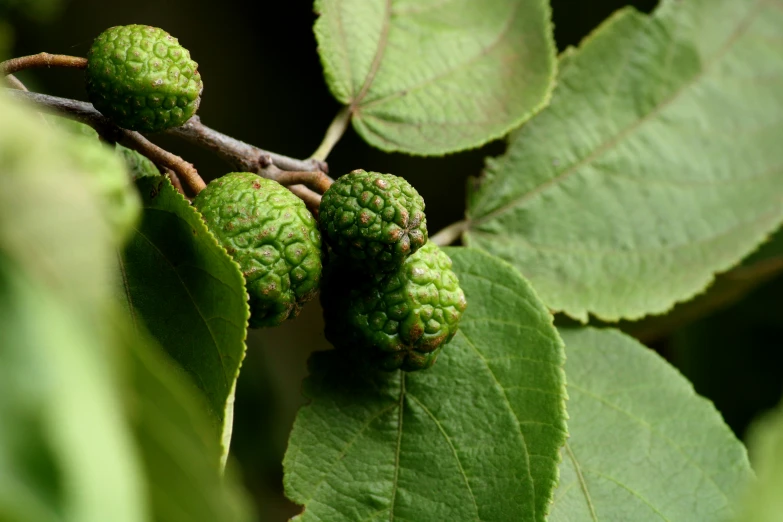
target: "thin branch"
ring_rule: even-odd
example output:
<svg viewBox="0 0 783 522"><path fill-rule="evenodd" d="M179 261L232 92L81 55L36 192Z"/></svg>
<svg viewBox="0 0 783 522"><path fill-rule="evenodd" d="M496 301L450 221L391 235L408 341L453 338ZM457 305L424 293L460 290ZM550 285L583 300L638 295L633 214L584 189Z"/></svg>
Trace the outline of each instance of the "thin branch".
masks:
<svg viewBox="0 0 783 522"><path fill-rule="evenodd" d="M457 240L467 230L469 223L465 219L454 223L448 226L429 238L430 241L439 246L448 246Z"/></svg>
<svg viewBox="0 0 783 522"><path fill-rule="evenodd" d="M289 171L317 171L328 172L328 167L325 162L313 159L299 160L264 150L231 137L210 128L203 124L198 116L194 116L182 126L170 129L166 133L181 137L188 141L215 152L240 171L261 173L260 171L272 165L282 170Z"/></svg>
<svg viewBox="0 0 783 522"><path fill-rule="evenodd" d="M274 168L278 171L269 179L273 179L282 185L289 186L300 184L305 186L317 193L322 194L326 192L334 181L321 171L312 171L308 172L296 171L285 171Z"/></svg>
<svg viewBox="0 0 783 522"><path fill-rule="evenodd" d="M28 92L28 90L24 84L17 78L13 75L5 75L5 80L7 84L10 88L26 92Z"/></svg>
<svg viewBox="0 0 783 522"><path fill-rule="evenodd" d="M345 133L352 116L352 112L351 107L347 106L340 110L326 132L324 139L312 156L315 160L325 161L329 154Z"/></svg>
<svg viewBox="0 0 783 522"><path fill-rule="evenodd" d="M88 62L86 58L76 57L64 55L56 55L45 53L38 53L40 54L15 58L0 63L0 70L3 75L9 75L25 69L40 68L62 67L69 68L85 69Z"/></svg>
<svg viewBox="0 0 783 522"><path fill-rule="evenodd" d="M70 118L93 127L106 141L120 144L128 148L135 150L145 156L158 165L172 170L182 179L194 193L200 192L206 185L194 166L180 157L165 150L151 142L140 133L120 128L93 108L91 104L83 102L34 93L10 90L9 94L14 98L34 102L40 107L56 114Z"/></svg>

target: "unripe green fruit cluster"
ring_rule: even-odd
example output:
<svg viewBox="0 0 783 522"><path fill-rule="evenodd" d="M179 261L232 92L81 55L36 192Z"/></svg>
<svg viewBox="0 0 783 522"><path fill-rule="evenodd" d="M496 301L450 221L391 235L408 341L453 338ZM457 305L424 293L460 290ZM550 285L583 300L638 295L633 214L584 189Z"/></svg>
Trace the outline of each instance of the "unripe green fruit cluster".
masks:
<svg viewBox="0 0 783 522"><path fill-rule="evenodd" d="M297 315L305 302L313 298L320 288L328 340L338 349L379 369L413 371L432 367L442 349L454 336L467 303L449 258L436 244L426 242L427 233L423 199L404 179L390 175L355 171L334 183L323 197L320 209L320 227L325 233L330 251L322 255L321 234L315 220L302 201L278 183L250 173L232 173L211 182L193 201L210 230L239 265L245 277L251 311L250 325L254 327L275 326ZM322 286L322 256L330 258ZM363 211L369 208L371 212L363 219ZM366 250L357 247L357 240Z"/></svg>
<svg viewBox="0 0 783 522"><path fill-rule="evenodd" d="M96 38L88 54L87 81L87 92L90 100L97 109L121 127L142 132L155 132L182 125L197 112L203 87L197 63L191 59L190 54L176 39L161 29L142 25L117 26L106 30Z"/></svg>
<svg viewBox="0 0 783 522"><path fill-rule="evenodd" d="M321 236L314 218L301 200L280 184L251 173L232 173L212 181L196 198L193 203L201 213L208 227L239 265L245 277L251 312L250 327L276 326L298 314L302 306L317 295L320 284L322 268L321 255Z"/></svg>
<svg viewBox="0 0 783 522"><path fill-rule="evenodd" d="M407 181L396 176L355 170L336 181L324 195L321 205L321 228L333 254L321 292L327 339L338 349L346 351L380 369L412 371L426 369L433 365L442 349L454 336L467 303L455 273L451 269L451 260L436 244L428 243L423 199Z"/></svg>

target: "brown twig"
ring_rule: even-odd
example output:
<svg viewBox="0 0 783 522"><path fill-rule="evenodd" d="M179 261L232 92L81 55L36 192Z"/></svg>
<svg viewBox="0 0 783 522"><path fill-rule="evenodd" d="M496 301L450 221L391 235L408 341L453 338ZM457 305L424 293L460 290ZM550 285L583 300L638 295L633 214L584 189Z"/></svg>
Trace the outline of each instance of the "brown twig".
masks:
<svg viewBox="0 0 783 522"><path fill-rule="evenodd" d="M273 179L282 185L289 187L289 186L302 184L320 195L327 191L334 181L321 171L284 171L274 168L279 171L275 173Z"/></svg>
<svg viewBox="0 0 783 522"><path fill-rule="evenodd" d="M333 182L327 174L328 166L324 161L314 159L300 160L267 151L237 140L203 125L198 117L194 117L181 127L170 129L165 133L180 137L215 152L240 171L253 172L286 185L289 189L306 202L311 209L320 204L320 196ZM154 145L137 133L118 128L103 116L89 103L40 94L15 92L16 97L31 101L52 111L90 125L109 141L114 140L139 152L158 164L173 169L196 194L203 188L203 181L196 180L197 186L191 186L192 174L195 170L192 165ZM145 141L132 146L117 138L119 131L127 135L123 139L138 138ZM156 150L149 148L147 144L152 145Z"/></svg>
<svg viewBox="0 0 783 522"><path fill-rule="evenodd" d="M17 78L13 75L10 74L5 76L5 80L8 86L13 89L19 90L24 92L28 92L27 87Z"/></svg>
<svg viewBox="0 0 783 522"><path fill-rule="evenodd" d="M85 69L88 62L86 58L76 57L64 55L56 55L45 53L38 53L40 54L15 58L0 63L0 69L3 75L9 75L25 69L59 67Z"/></svg>
<svg viewBox="0 0 783 522"><path fill-rule="evenodd" d="M314 159L299 160L264 150L221 133L204 125L198 116L194 116L182 126L168 130L167 134L172 134L211 150L218 154L235 167L243 171L261 173L260 171L273 165L283 171L321 171L328 174L328 166L325 162Z"/></svg>
<svg viewBox="0 0 783 522"><path fill-rule="evenodd" d="M83 102L34 93L17 91L10 91L11 96L23 100L34 102L40 107L56 114L70 118L93 127L106 141L120 144L136 151L145 156L158 165L172 170L182 179L194 193L200 192L206 185L194 166L180 157L165 150L151 142L140 133L120 128L93 108L91 104Z"/></svg>

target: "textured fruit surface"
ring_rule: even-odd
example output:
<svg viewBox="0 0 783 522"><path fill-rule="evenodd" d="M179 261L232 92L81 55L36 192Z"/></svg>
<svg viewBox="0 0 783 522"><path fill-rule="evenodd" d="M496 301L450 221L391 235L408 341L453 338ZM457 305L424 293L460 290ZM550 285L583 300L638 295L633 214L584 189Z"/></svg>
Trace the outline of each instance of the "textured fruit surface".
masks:
<svg viewBox="0 0 783 522"><path fill-rule="evenodd" d="M232 257L239 263L246 280L251 312L250 327L275 326L298 314L303 304L318 294L322 271L321 250L321 236L314 218L301 200L279 184L250 173L232 173L212 181L193 201L210 229Z"/></svg>
<svg viewBox="0 0 783 522"><path fill-rule="evenodd" d="M324 195L320 208L321 227L328 242L337 255L352 260L354 264L368 271L393 271L409 256L427 242L427 233L424 200L408 182L397 176L357 170L339 178Z"/></svg>
<svg viewBox="0 0 783 522"><path fill-rule="evenodd" d="M198 108L203 87L197 63L190 58L190 53L178 43L177 39L160 29L142 25L130 25L109 28L97 37L88 53L87 90L90 100L97 109L121 127L142 132L155 132L181 125L194 115Z"/></svg>
<svg viewBox="0 0 783 522"><path fill-rule="evenodd" d="M432 367L441 349L454 337L467 303L457 277L451 268L452 261L436 244L428 243L411 256L394 272L358 280L350 266L337 261L329 268L321 293L326 325L326 337L336 348L358 351L381 369L413 371Z"/></svg>

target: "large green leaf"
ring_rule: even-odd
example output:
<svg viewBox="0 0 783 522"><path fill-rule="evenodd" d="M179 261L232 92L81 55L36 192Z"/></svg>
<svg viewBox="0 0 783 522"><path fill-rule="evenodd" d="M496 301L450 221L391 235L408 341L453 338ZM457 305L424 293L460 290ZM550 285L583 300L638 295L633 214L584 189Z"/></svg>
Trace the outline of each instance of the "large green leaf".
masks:
<svg viewBox="0 0 783 522"><path fill-rule="evenodd" d="M431 370L413 373L362 373L339 351L316 353L311 360L311 375L305 383L305 393L313 402L299 411L284 462L286 493L306 509L299 519L325 521L420 520L544 521L557 479L558 452L566 438L564 401L563 348L550 316L528 285L512 267L488 255L466 249L448 249L469 302L460 331Z"/></svg>
<svg viewBox="0 0 783 522"><path fill-rule="evenodd" d="M555 55L548 2L539 0L317 0L315 7L320 16L314 28L327 82L333 94L352 114L354 128L369 143L384 150L429 155L476 147L504 135L527 119L548 102L555 70Z"/></svg>
<svg viewBox="0 0 783 522"><path fill-rule="evenodd" d="M722 521L732 517L736 493L752 476L745 449L724 423L712 404L695 394L690 383L656 354L620 332L586 328L560 331L567 351L566 371L568 382L569 441L564 449L560 481L549 522L581 520L606 521Z"/></svg>
<svg viewBox="0 0 783 522"><path fill-rule="evenodd" d="M249 312L243 277L239 268L208 230L197 211L174 189L166 177L142 178L137 183L144 202L144 217L127 245L121 262L128 307L132 318L143 322L169 355L189 373L207 398L210 411L221 432L226 453L230 437L234 387L245 352L245 341Z"/></svg>
<svg viewBox="0 0 783 522"><path fill-rule="evenodd" d="M470 197L466 241L511 261L529 278L548 306L585 321L589 312L603 319L638 318L646 314L661 313L707 287L714 274L734 266L780 224L783 214L783 147L779 147L783 126L783 11L779 0L664 0L652 16L627 9L619 12L562 61L558 87L549 107L512 136L506 156L490 161L479 187Z"/></svg>

